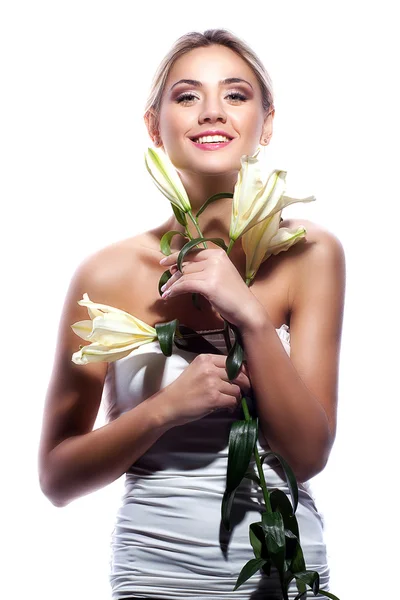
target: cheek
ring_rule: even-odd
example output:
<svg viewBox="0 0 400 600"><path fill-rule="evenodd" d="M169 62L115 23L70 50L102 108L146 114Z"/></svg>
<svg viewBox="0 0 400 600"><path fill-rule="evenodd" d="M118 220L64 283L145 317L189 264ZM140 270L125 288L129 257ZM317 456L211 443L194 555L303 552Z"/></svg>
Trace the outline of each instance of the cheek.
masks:
<svg viewBox="0 0 400 600"><path fill-rule="evenodd" d="M167 106L160 111L160 131L161 137L168 138L171 144L178 134L183 136L191 127L191 123L192 119L190 115L190 111L182 111L181 107L172 104Z"/></svg>
<svg viewBox="0 0 400 600"><path fill-rule="evenodd" d="M263 119L261 114L259 110L252 110L249 114L247 120L247 125L249 134L254 135L259 135L261 131L263 124Z"/></svg>
<svg viewBox="0 0 400 600"><path fill-rule="evenodd" d="M238 112L232 115L232 123L235 129L240 133L242 137L249 139L259 136L262 130L263 122L263 118L258 107L251 107L249 106L247 110Z"/></svg>

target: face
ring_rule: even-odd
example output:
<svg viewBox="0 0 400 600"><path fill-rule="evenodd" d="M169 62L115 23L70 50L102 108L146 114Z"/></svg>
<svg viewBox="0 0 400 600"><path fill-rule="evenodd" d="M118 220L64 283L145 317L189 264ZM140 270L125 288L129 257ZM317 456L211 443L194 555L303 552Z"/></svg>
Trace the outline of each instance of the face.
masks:
<svg viewBox="0 0 400 600"><path fill-rule="evenodd" d="M272 125L273 113L267 117L262 105L261 89L252 70L240 56L225 46L215 45L208 47L194 49L182 56L175 62L168 76L163 94L159 119L158 135L167 154L174 165L178 170L201 174L215 175L240 170L240 157L244 154L253 154L261 142L265 145L264 138L269 139L272 134ZM223 131L231 139L230 143L203 146L192 139L209 130L213 131L218 130ZM199 84L179 82L183 79L195 80ZM230 78L239 79L243 81L221 82Z"/></svg>

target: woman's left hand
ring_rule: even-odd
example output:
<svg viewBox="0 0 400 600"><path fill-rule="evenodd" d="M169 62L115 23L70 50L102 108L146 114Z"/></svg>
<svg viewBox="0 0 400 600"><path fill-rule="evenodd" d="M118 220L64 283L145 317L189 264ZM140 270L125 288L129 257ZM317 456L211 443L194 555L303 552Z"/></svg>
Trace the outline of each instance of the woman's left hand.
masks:
<svg viewBox="0 0 400 600"><path fill-rule="evenodd" d="M242 329L253 325L265 310L261 304L250 290L225 251L219 248L209 248L205 249L193 249L187 253L182 264L183 274L177 269L178 250L160 261L163 266L167 266L172 274L170 278L162 288L162 298L169 298L184 293L200 293L208 300L214 309L220 314L222 318Z"/></svg>

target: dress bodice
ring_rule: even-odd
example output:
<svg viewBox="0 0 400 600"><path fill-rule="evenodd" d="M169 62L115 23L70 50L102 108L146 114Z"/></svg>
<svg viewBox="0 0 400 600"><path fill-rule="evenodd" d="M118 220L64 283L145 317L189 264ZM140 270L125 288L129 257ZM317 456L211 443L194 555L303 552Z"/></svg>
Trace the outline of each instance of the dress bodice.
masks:
<svg viewBox="0 0 400 600"><path fill-rule="evenodd" d="M249 541L249 524L259 520L263 504L262 492L255 482L245 478L237 489L232 514L232 531L228 534L221 524L221 501L225 491L230 429L233 421L242 417L240 404L236 411L218 410L199 419L167 430L128 470L125 477L125 489L112 536L112 553L110 575L113 600L136 598L180 600L238 600L260 600L266 597L276 597L279 585L276 580L255 575L241 586L240 593L232 591L242 566L254 556ZM162 353L158 340L141 346L125 357L109 364L103 396L108 421L115 419L173 382L196 357L196 353L173 345L172 355L167 357ZM322 525L307 484L299 484L298 518L308 562L323 565L323 582L327 577L326 557L322 534ZM268 488L279 487L290 497L282 470L277 459L262 463ZM220 330L197 331L227 356L224 337ZM284 324L276 332L290 356L290 337L288 325ZM260 453L268 448L260 432L257 444ZM297 594L293 589L290 598Z"/></svg>
<svg viewBox="0 0 400 600"><path fill-rule="evenodd" d="M105 392L104 401L107 420L113 420L123 413L135 407L141 402L173 382L193 360L196 354L179 348L174 344L172 355L167 358L162 352L158 341L144 344L125 357L109 365L105 383ZM220 330L201 330L197 332L214 345L227 356L227 352L224 337ZM290 354L290 337L289 328L285 323L276 331L289 356ZM234 341L234 335L230 330L230 340Z"/></svg>

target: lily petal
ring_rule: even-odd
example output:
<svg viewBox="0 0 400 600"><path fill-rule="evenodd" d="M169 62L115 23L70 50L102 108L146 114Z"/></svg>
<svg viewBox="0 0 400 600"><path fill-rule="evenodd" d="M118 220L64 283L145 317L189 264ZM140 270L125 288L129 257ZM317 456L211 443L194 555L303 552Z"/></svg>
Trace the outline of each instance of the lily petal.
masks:
<svg viewBox="0 0 400 600"><path fill-rule="evenodd" d="M129 344L123 347L111 348L98 343L94 343L84 346L77 352L72 355L72 360L75 364L82 365L92 362L99 362L104 361L109 362L113 362L130 354L134 350L143 344L153 341L149 339L150 340Z"/></svg>
<svg viewBox="0 0 400 600"><path fill-rule="evenodd" d="M255 200L262 189L264 184L261 177L260 161L256 158L258 153L252 156L244 155L241 158L241 167L234 190L232 202L232 212L229 237L235 241L241 234L246 223L243 223L252 213Z"/></svg>
<svg viewBox="0 0 400 600"><path fill-rule="evenodd" d="M88 312L93 314L97 317L104 317L106 314L113 315L113 317L122 319L125 318L130 321L141 331L150 335L154 333L155 329L143 321L127 312L117 308L107 305L90 301L88 294L85 293L82 300L78 301L79 305L88 307Z"/></svg>
<svg viewBox="0 0 400 600"><path fill-rule="evenodd" d="M186 191L177 171L165 152L160 149L156 150L152 148L148 148L147 152L145 152L145 163L146 167L158 189L174 204L183 212L187 212L191 210L190 202Z"/></svg>
<svg viewBox="0 0 400 600"><path fill-rule="evenodd" d="M96 317L93 321L93 328L91 334L87 338L108 347L113 346L119 346L150 339L152 341L157 339L156 329L148 327L149 331L145 331L135 323L134 316L129 319L123 315L113 314L107 314L101 317Z"/></svg>
<svg viewBox="0 0 400 600"><path fill-rule="evenodd" d="M262 262L269 247L279 228L281 212L279 212L274 215L265 219L253 227L241 236L242 246L246 256L246 279L252 280L255 276Z"/></svg>
<svg viewBox="0 0 400 600"><path fill-rule="evenodd" d="M74 323L76 324L71 325L71 327L75 334L85 340L89 340L92 332L92 321L90 320L83 320L85 321L81 321Z"/></svg>
<svg viewBox="0 0 400 600"><path fill-rule="evenodd" d="M270 255L275 254L275 255L282 251L286 251L292 246L306 236L306 230L303 226L299 226L299 227L293 230L283 227L279 229L279 230L272 240L267 253L263 260L267 259Z"/></svg>

